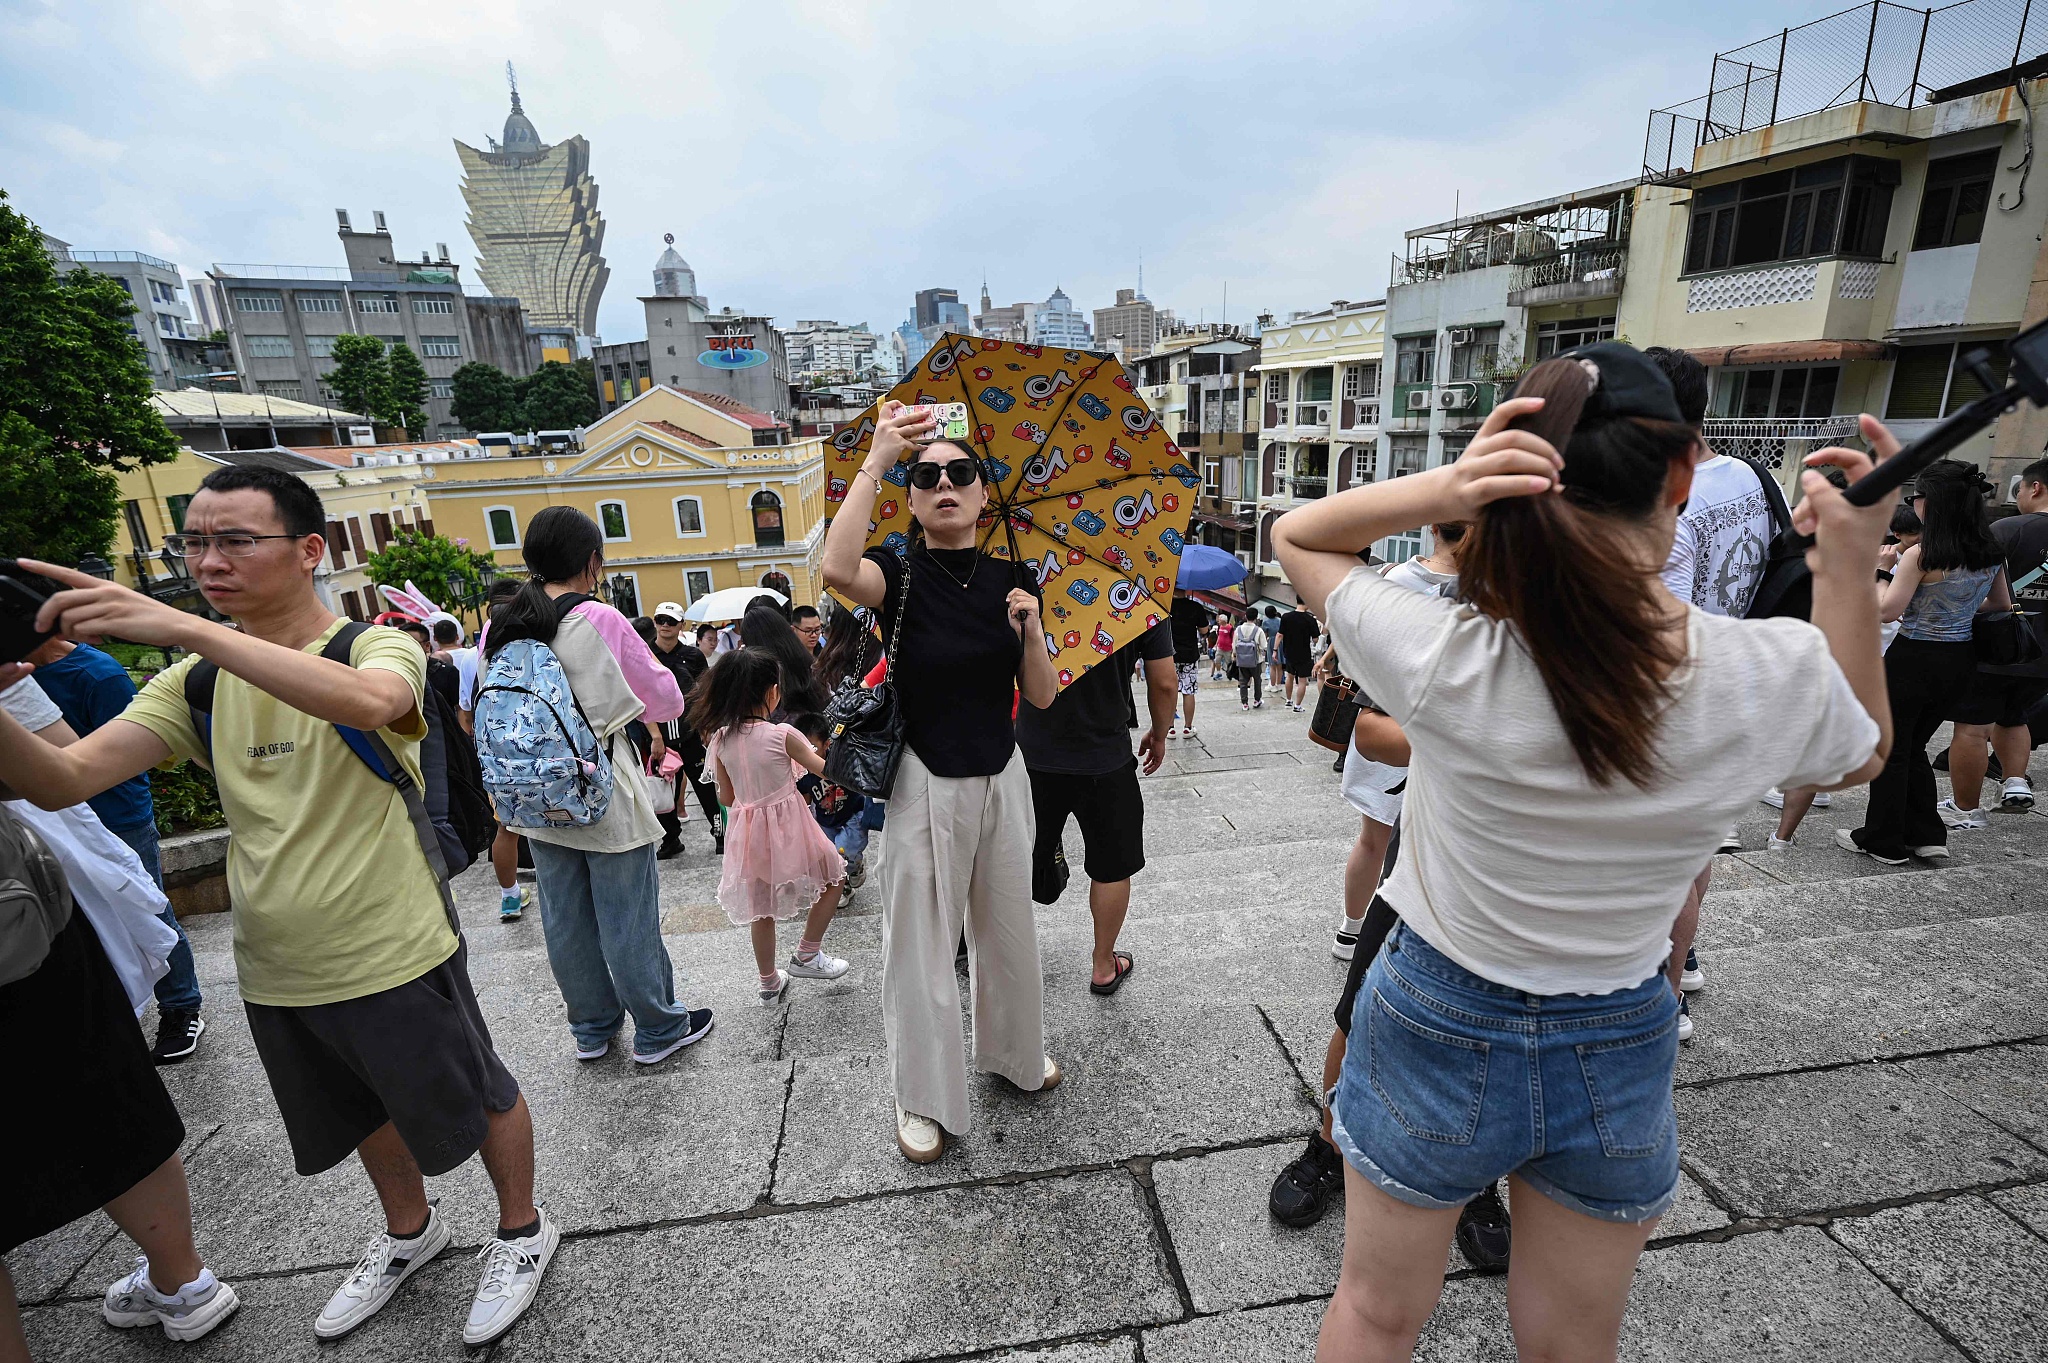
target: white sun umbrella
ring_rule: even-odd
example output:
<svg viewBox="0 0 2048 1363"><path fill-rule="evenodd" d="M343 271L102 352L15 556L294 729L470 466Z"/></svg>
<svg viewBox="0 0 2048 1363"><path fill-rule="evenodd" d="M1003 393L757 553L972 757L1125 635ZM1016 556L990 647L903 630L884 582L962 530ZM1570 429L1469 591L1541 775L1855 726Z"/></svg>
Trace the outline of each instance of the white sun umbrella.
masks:
<svg viewBox="0 0 2048 1363"><path fill-rule="evenodd" d="M714 591L699 598L686 609L684 619L694 622L721 622L739 619L754 600L765 597L779 606L787 604L787 598L779 592L763 587L740 587Z"/></svg>

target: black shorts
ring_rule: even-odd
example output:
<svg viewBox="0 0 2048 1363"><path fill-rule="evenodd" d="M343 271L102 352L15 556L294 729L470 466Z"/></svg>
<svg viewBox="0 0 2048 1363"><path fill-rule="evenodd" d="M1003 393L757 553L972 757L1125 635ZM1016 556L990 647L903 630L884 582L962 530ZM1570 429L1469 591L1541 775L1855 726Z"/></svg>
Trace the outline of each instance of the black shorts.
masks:
<svg viewBox="0 0 2048 1363"><path fill-rule="evenodd" d="M298 1174L312 1176L338 1164L387 1121L394 1126L423 1173L433 1177L458 1167L478 1150L488 1130L488 1113L508 1111L518 1099L519 1087L494 1050L467 974L465 943L447 960L405 984L362 997L303 1008L244 1003L256 1046L288 1133Z"/></svg>
<svg viewBox="0 0 2048 1363"><path fill-rule="evenodd" d="M1975 674L1966 693L1952 708L1950 717L1955 723L2016 728L2027 727L2027 711L2048 692L2048 678L2004 675L1979 670Z"/></svg>
<svg viewBox="0 0 2048 1363"><path fill-rule="evenodd" d="M1079 825L1084 845L1083 869L1090 880L1107 884L1129 879L1145 866L1143 839L1144 811L1135 758L1118 770L1095 776L1032 770L1030 774L1037 831L1034 858L1049 859L1058 845L1070 813Z"/></svg>
<svg viewBox="0 0 2048 1363"><path fill-rule="evenodd" d="M1306 678L1312 675L1313 663L1311 659L1288 654L1283 656L1284 671L1290 676L1298 678Z"/></svg>
<svg viewBox="0 0 2048 1363"><path fill-rule="evenodd" d="M161 1081L125 991L84 913L75 909L41 966L26 978L0 987L0 1028L19 1041L8 1057L6 1088L11 1117L0 1124L0 1168L7 1170L8 1192L0 1201L0 1255L76 1220L130 1189L179 1150L186 1131Z"/></svg>

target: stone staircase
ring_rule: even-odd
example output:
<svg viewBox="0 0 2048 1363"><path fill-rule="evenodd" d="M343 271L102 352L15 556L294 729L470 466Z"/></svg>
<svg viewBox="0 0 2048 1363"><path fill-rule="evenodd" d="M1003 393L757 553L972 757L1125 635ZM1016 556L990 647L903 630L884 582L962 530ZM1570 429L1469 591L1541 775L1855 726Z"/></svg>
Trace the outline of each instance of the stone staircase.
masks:
<svg viewBox="0 0 2048 1363"><path fill-rule="evenodd" d="M1069 1079L1043 1099L979 1080L975 1130L935 1166L911 1167L895 1153L880 1012L878 892L862 890L829 939L856 967L842 982L798 981L784 1010L756 1007L749 950L713 903L717 871L702 822L686 825L687 855L662 866L665 922L683 996L718 1009L719 1030L676 1060L643 1072L622 1057L575 1063L535 915L501 927L487 870L459 882L480 1002L537 1118L538 1193L568 1233L537 1308L488 1354L493 1359L1029 1359L1044 1363L1306 1359L1340 1260L1341 1213L1306 1233L1271 1223L1265 1191L1317 1118L1313 1095L1343 968L1327 954L1344 857L1358 826L1302 716L1272 708L1244 715L1221 685L1204 688L1197 740L1175 742L1169 767L1146 782L1149 852L1124 938L1138 971L1115 999L1090 996L1084 883L1039 915L1050 1043ZM2048 1355L2048 817L2009 814L1953 839L1954 865L1895 871L1834 849L1832 829L1860 822L1861 791L1809 817L1799 847L1719 857L1699 939L1709 987L1693 999L1699 1032L1679 1066L1684 1193L1640 1265L1622 1355L1645 1359L2012 1360ZM196 1347L108 1331L97 1318L97 1293L131 1264L133 1247L97 1215L10 1255L36 1358L409 1359L474 1356L458 1340L475 1264L451 1251L349 1339L316 1349L310 1320L379 1222L369 1186L352 1164L313 1179L296 1178L234 994L228 923L223 915L191 923L212 1026L195 1061L165 1072L190 1131L187 1153L202 1249L245 1300L240 1317ZM1473 1277L1454 1253L1451 1278L1419 1359L1512 1359L1502 1279ZM433 1186L462 1246L480 1245L494 1206L474 1162ZM1760 848L1775 812L1759 806L1743 827L1745 848Z"/></svg>

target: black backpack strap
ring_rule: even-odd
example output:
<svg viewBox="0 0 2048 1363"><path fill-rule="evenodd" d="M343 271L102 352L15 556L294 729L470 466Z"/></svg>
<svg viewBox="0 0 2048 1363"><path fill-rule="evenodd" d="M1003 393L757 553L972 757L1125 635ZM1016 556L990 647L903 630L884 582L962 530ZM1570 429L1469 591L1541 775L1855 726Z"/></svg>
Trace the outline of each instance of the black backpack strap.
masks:
<svg viewBox="0 0 2048 1363"><path fill-rule="evenodd" d="M564 620L576 607L597 599L593 596L582 593L569 592L553 599L557 622Z"/></svg>
<svg viewBox="0 0 2048 1363"><path fill-rule="evenodd" d="M185 674L183 692L193 724L205 753L208 767L212 767L211 727L215 693L220 670L218 664L201 656Z"/></svg>

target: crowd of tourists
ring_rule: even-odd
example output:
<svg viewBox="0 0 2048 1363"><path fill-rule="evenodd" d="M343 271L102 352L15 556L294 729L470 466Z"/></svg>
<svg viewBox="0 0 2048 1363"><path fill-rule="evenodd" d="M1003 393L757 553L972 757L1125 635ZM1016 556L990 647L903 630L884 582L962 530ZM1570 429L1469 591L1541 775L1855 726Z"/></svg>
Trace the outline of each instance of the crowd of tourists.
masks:
<svg viewBox="0 0 2048 1363"><path fill-rule="evenodd" d="M1160 621L1060 690L1028 570L975 547L989 492L975 451L936 438L928 410L887 404L823 545L831 612L759 599L738 619L693 626L673 600L635 621L602 601L604 534L578 509L550 506L523 528L524 580L499 584L474 643L453 616L399 617L397 630L338 619L314 590L326 522L317 494L290 473L231 466L208 475L171 540L224 625L66 569L28 563L62 587L37 619L58 634L0 678L0 882L26 886L36 911L0 933L0 1017L42 1037L17 1083L49 1120L10 1136L14 1166L42 1171L0 1214L0 1253L102 1206L142 1252L104 1299L106 1321L196 1340L238 1303L196 1252L177 1111L155 1068L197 1053L207 1024L190 948L162 893L148 771L181 758L212 769L227 822L237 987L297 1171L310 1177L358 1155L384 1219L312 1325L322 1339L359 1327L455 1236L422 1181L480 1157L499 1204L462 1338L488 1344L532 1306L561 1234L534 1191L533 1117L478 1008L450 877L487 857L506 924L536 909L575 1058L662 1065L713 1031L663 945L658 862L680 855L693 801L720 867L717 902L749 936L763 1008L785 1007L797 982L847 976L825 937L848 897L879 880L882 1009L899 1153L933 1163L972 1125L971 1070L1041 1094L1064 1077L1048 1050L1036 910L1066 886L1065 826L1078 824L1093 932L1089 991L1113 998L1140 965L1118 942L1146 854L1142 782L1195 727L1202 674L1234 680L1241 709L1309 706L1312 682L1356 687L1338 789L1359 817L1331 951L1348 965L1323 1070L1323 1124L1270 1190L1271 1215L1299 1227L1345 1205L1345 1259L1322 1332L1328 1359L1406 1358L1434 1307L1452 1242L1481 1270L1510 1272L1517 1340L1542 1356L1611 1358L1637 1256L1679 1186L1672 1074L1705 971L1691 945L1715 857L1752 801L1779 806L1778 848L1827 792L1870 782L1869 813L1841 846L1891 864L1945 857L1948 835L1986 827L1986 770L1997 761L1996 807L2022 810L2048 662L1979 666L1979 621L2048 599L2048 459L2021 475L2017 514L1992 524L1975 467L1937 462L1901 506L1854 507L1839 492L1872 458L1844 448L1811 455L1792 510L1770 472L1705 443L1706 372L1685 354L1601 343L1537 365L1449 466L1344 492L1280 518L1272 542L1300 603L1221 617L1181 592ZM884 800L828 777L833 698L888 680L903 720L901 758ZM1815 535L1800 610L1754 619L1783 530ZM902 462L915 532L903 548L868 548L864 531L884 482ZM91 641L113 637L185 653L141 688ZM23 1355L11 1286L0 1268L0 1359ZM1389 567L1370 546L1421 526L1429 551ZM1951 798L1939 801L1928 744L1952 720ZM959 966L971 980L971 1053L960 1026ZM159 1036L147 1046L135 1018L153 993ZM1862 435L1879 458L1897 443L1868 417Z"/></svg>

